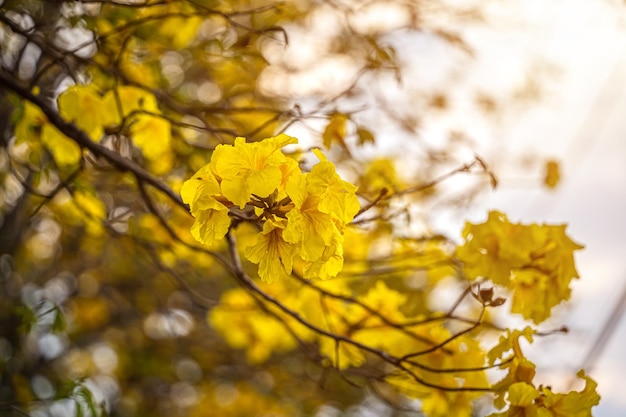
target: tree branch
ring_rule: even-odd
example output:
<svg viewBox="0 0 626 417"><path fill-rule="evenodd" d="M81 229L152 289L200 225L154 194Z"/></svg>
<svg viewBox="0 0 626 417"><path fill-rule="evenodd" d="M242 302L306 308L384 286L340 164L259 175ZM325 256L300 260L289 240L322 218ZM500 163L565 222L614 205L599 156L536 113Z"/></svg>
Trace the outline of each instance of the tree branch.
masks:
<svg viewBox="0 0 626 417"><path fill-rule="evenodd" d="M66 122L49 102L42 97L34 94L25 87L17 84L13 79L7 77L4 71L0 71L0 85L3 85L24 99L39 107L49 120L55 127L69 138L73 140L82 147L87 149L97 155L102 157L122 172L131 172L140 180L152 186L163 193L174 203L188 212L187 206L183 203L181 198L170 188L157 178L133 161L128 159L100 144L92 141L88 135L74 124Z"/></svg>

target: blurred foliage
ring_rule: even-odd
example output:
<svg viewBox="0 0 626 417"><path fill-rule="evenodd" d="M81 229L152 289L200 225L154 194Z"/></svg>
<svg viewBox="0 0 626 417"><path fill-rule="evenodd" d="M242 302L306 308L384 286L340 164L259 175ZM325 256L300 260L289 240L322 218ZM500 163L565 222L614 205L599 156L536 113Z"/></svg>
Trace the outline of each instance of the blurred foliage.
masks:
<svg viewBox="0 0 626 417"><path fill-rule="evenodd" d="M504 329L493 309L541 323L570 295L570 280L577 277L572 254L581 247L565 235L565 226L516 224L494 211L483 224L467 224L460 241L434 229L432 219L443 212L459 213L484 190L497 184L495 175L480 157L466 157L474 141L455 130L434 145L418 133L425 121L451 108L450 90L411 91L411 105L394 103L394 91L404 86L406 52L394 44L394 36L415 34L468 58L475 53L457 29L462 22L485 23L480 8L394 0L369 2L169 0L106 0L72 1L6 0L0 3L0 408L3 415L58 416L304 416L355 415L365 408L386 415L471 416L499 409L499 415L587 416L599 399L589 376L584 391L559 394L533 380L535 366L524 356L519 341L541 335L533 329ZM499 99L480 93L475 106L488 115L498 113ZM552 188L560 181L557 162L546 164L545 185ZM461 189L448 186L452 179L460 179ZM488 349L487 342L499 336L499 344Z"/></svg>

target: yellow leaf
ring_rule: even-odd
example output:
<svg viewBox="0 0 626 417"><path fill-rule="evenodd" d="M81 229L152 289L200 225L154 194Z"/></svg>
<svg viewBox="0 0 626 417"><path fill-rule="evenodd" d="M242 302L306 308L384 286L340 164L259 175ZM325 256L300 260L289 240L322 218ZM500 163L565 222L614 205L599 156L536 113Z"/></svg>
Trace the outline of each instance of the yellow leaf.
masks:
<svg viewBox="0 0 626 417"><path fill-rule="evenodd" d="M338 143L344 147L345 147L345 138L347 130L347 126L348 116L344 114L336 112L331 115L330 120L323 133L323 144L326 149L330 149L330 148L333 143Z"/></svg>
<svg viewBox="0 0 626 417"><path fill-rule="evenodd" d="M361 127L357 129L357 135L359 139L359 143L360 145L364 145L368 143L374 144L375 142L375 138L373 134L370 130Z"/></svg>
<svg viewBox="0 0 626 417"><path fill-rule="evenodd" d="M551 189L556 188L560 181L560 170L559 163L554 160L548 160L545 165L544 185Z"/></svg>

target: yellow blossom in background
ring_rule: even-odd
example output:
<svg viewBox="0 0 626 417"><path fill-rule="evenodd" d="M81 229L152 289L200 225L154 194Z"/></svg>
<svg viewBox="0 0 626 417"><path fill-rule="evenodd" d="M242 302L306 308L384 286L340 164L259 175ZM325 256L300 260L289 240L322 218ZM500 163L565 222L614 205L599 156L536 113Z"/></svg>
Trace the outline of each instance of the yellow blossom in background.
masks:
<svg viewBox="0 0 626 417"><path fill-rule="evenodd" d="M82 158L82 151L76 142L72 141L59 131L56 127L49 123L47 123L42 127L41 134L41 143L49 150L58 166L62 169L70 168L78 165Z"/></svg>
<svg viewBox="0 0 626 417"><path fill-rule="evenodd" d="M20 117L15 126L15 135L17 143L30 142L36 137L41 127L48 122L47 118L37 106L29 102L25 102L22 108Z"/></svg>
<svg viewBox="0 0 626 417"><path fill-rule="evenodd" d="M15 129L16 143L28 143L31 152L33 156L40 152L42 144L51 155L59 168L64 171L75 168L80 162L82 158L82 151L80 147L76 142L69 139L53 125L51 124L41 110L30 102L25 102L23 108L22 113Z"/></svg>
<svg viewBox="0 0 626 417"><path fill-rule="evenodd" d="M367 293L359 297L359 301L373 310L377 314L355 305L346 314L355 329L352 337L358 341L386 351L392 354L400 356L410 353L410 349L415 347L412 340L405 333L394 327L387 324L388 322L399 323L405 322L407 318L401 309L408 300L408 296L388 287L384 281L378 280ZM387 321L382 321L381 316L385 317Z"/></svg>
<svg viewBox="0 0 626 417"><path fill-rule="evenodd" d="M97 195L89 190L78 190L72 194L74 204L78 209L89 233L93 235L100 235L105 232L102 223L102 222L107 216L106 208L103 202L99 199Z"/></svg>
<svg viewBox="0 0 626 417"><path fill-rule="evenodd" d="M451 416L470 417L472 413L472 402L482 394L470 391L464 392L448 391L443 388L470 387L484 387L488 385L487 378L485 372L479 370L454 374L446 372L439 372L427 370L411 364L408 369L411 373L405 372L392 372L385 380L411 398L415 398L421 400L423 413L430 417L444 417ZM419 327L419 335L432 341L431 345L406 338L403 348L410 352L417 352L422 351L435 344L448 340L446 346L448 353L438 349L425 355L420 355L413 359L418 363L427 364L430 369L454 369L471 368L480 369L484 364L485 356L477 341L470 337L463 335L451 340L451 334L449 330L435 324ZM415 381L413 375L432 384L442 387L441 389L427 387Z"/></svg>
<svg viewBox="0 0 626 417"><path fill-rule="evenodd" d="M522 270L513 272L512 276L511 285L513 292L511 312L521 314L537 323L541 322L550 315L550 307L559 303L560 301L557 294L553 294L549 292L549 276L540 271L529 269Z"/></svg>
<svg viewBox="0 0 626 417"><path fill-rule="evenodd" d="M66 121L75 123L77 127L85 131L93 141L99 141L104 132L104 127L106 118L106 114L102 112L103 103L103 99L95 88L90 85L75 85L70 87L58 97L59 112Z"/></svg>
<svg viewBox="0 0 626 417"><path fill-rule="evenodd" d="M386 158L374 159L369 163L360 181L360 187L361 191L375 195L380 193L384 188L390 193L397 191L403 187L397 176L397 174L393 160Z"/></svg>
<svg viewBox="0 0 626 417"><path fill-rule="evenodd" d="M251 363L260 363L264 361L273 353L289 351L296 347L296 340L286 331L284 326L281 322L259 310L254 298L244 289L235 289L224 293L220 300L220 304L209 312L208 322L224 336L228 344L234 348L246 348L246 358Z"/></svg>
<svg viewBox="0 0 626 417"><path fill-rule="evenodd" d="M103 104L106 110L106 126L124 126L127 134L131 137L133 143L148 161L152 171L157 174L163 174L169 170L172 164L171 153L171 129L170 122L162 116L157 103L156 96L140 88L129 86L122 86L108 91L103 98Z"/></svg>
<svg viewBox="0 0 626 417"><path fill-rule="evenodd" d="M531 253L541 247L544 237L541 230L534 227L530 229L522 225L510 223L505 215L496 211L489 212L487 222L480 224L467 223L462 233L465 240L464 245L457 248L457 256L463 262L465 275L471 279L482 277L488 278L497 284L507 285L512 268L519 268L530 263L531 259Z"/></svg>
<svg viewBox="0 0 626 417"><path fill-rule="evenodd" d="M108 217L106 207L91 188L81 188L70 193L64 190L58 193L53 200L57 214L61 220L73 225L80 225L84 227L87 234L92 237L99 237L103 235L104 231L103 221ZM97 239L93 239L93 243L97 243ZM91 244L95 248L98 246Z"/></svg>
<svg viewBox="0 0 626 417"><path fill-rule="evenodd" d="M138 114L142 111L152 112L156 113L159 111L157 101L153 94L137 87L129 86L121 86L110 90L103 96L103 104L105 111L106 119L106 123L112 125L122 125L123 119L134 113Z"/></svg>
<svg viewBox="0 0 626 417"><path fill-rule="evenodd" d="M156 160L166 153L170 149L171 143L170 123L166 120L155 116L138 115L131 125L129 131L135 145L142 150L145 157L150 160Z"/></svg>
<svg viewBox="0 0 626 417"><path fill-rule="evenodd" d="M551 414L540 408L535 401L541 395L539 391L530 384L526 382L516 382L510 386L507 392L507 399L510 407L503 413L493 413L488 417L518 417L516 416L540 417L544 416L547 417L551 416Z"/></svg>
<svg viewBox="0 0 626 417"><path fill-rule="evenodd" d="M360 300L366 305L372 308L378 313L384 316L391 321L400 322L406 318L399 308L406 303L408 296L388 287L384 281L378 280ZM379 317L373 316L369 313L361 309L361 317L352 315L354 321L363 321L363 328L370 326L375 327L380 326L382 322Z"/></svg>
<svg viewBox="0 0 626 417"><path fill-rule="evenodd" d="M467 223L463 235L466 242L456 250L457 258L463 263L463 270L468 278L473 279L482 277L490 279L495 283L509 288L513 292L512 312L521 314L527 319L531 319L537 324L549 317L552 308L570 297L570 283L573 278L579 278L575 267L573 252L584 247L572 241L565 233L565 225L544 225L511 223L501 212L489 212L487 222L480 224Z"/></svg>

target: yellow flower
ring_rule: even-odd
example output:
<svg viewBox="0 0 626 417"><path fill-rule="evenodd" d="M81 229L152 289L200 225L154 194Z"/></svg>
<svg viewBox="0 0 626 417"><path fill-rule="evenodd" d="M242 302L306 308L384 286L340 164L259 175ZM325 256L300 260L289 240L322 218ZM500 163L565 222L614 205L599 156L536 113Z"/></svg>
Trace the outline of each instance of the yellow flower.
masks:
<svg viewBox="0 0 626 417"><path fill-rule="evenodd" d="M467 223L463 232L463 236L466 240L465 244L457 249L457 255L464 264L464 270L469 279L474 279L482 276L490 279L494 282L503 285L507 285L510 279L511 269L519 268L529 264L531 260L531 253L541 248L545 240L545 231L537 226L533 227L510 223L505 215L496 211L489 212L487 222L480 224Z"/></svg>
<svg viewBox="0 0 626 417"><path fill-rule="evenodd" d="M304 277L326 279L337 275L343 267L343 230L360 208L355 192L357 187L341 179L333 166L321 152L316 152L321 161L307 174L302 174L297 162L284 154L280 148L298 141L294 138L283 134L260 142L248 143L242 138L236 138L234 145L219 145L215 150L209 163L183 184L181 191L183 201L189 204L191 213L195 218L191 231L196 239L207 244L223 238L231 224L228 212L231 206L254 208L253 220L263 224L263 231L256 236L256 243L246 248L244 255L247 259L258 265L258 275L265 281L272 281L279 277L291 275L294 259L300 260Z"/></svg>
<svg viewBox="0 0 626 417"><path fill-rule="evenodd" d="M576 375L586 380L586 385L582 392L572 391L566 394L555 393L548 387L541 387L537 390L532 384L525 382L515 382L508 387L507 394L508 409L500 413L493 413L488 417L592 417L591 408L599 403L600 397L596 391L597 383L585 375L582 370Z"/></svg>
<svg viewBox="0 0 626 417"><path fill-rule="evenodd" d="M337 233L330 245L326 246L320 258L314 261L305 262L304 269L304 277L310 279L314 278L321 279L329 279L337 276L343 267L343 236Z"/></svg>
<svg viewBox="0 0 626 417"><path fill-rule="evenodd" d="M228 208L222 203L216 199L220 194L220 188L216 179L209 169L208 164L195 173L189 180L185 181L181 189L181 196L184 203L189 204L191 213L195 218L194 222L191 229L191 233L195 239L202 243L209 245L225 236L230 226L230 218L228 214Z"/></svg>
<svg viewBox="0 0 626 417"><path fill-rule="evenodd" d="M351 221L359 208L359 204L355 194L356 186L344 181L336 174L334 165L326 159L318 150L315 154L320 158L320 162L314 166L310 173L293 176L287 181L286 191L294 206L286 215L288 221L284 233L284 239L296 246L298 255L305 261L304 268L304 277L309 278L319 278L324 279L335 277L341 270L343 266L343 231L347 222Z"/></svg>
<svg viewBox="0 0 626 417"><path fill-rule="evenodd" d="M94 87L89 85L84 86L80 85L75 85L70 87L58 97L59 112L66 121L75 123L81 129L90 136L93 141L99 141L104 131L104 126L106 122L106 116L102 109L104 102Z"/></svg>
<svg viewBox="0 0 626 417"><path fill-rule="evenodd" d="M360 181L361 186L360 187L361 191L371 194L376 194L380 193L382 189L386 189L392 193L402 188L400 180L399 182L393 160L386 158L382 158L380 159L376 159L369 163L365 172Z"/></svg>
<svg viewBox="0 0 626 417"><path fill-rule="evenodd" d="M512 312L519 313L538 324L550 316L552 308L570 297L570 281L578 276L574 262L573 252L584 247L572 241L565 233L565 225L512 224L502 213L491 212L486 223L476 225L467 223L463 234L466 243L457 249L456 255L463 263L463 268L468 278L487 277L495 283L510 288L513 292Z"/></svg>
<svg viewBox="0 0 626 417"><path fill-rule="evenodd" d="M551 416L558 417L592 417L591 408L599 403L601 397L596 393L597 383L589 377L587 377L582 370L577 373L578 378L583 378L586 382L585 388L581 391L572 391L566 394L553 393L550 388L545 387L541 390L545 397L542 404L552 412Z"/></svg>
<svg viewBox="0 0 626 417"><path fill-rule="evenodd" d="M41 136L41 141L51 153L58 166L63 169L78 165L82 158L82 150L75 142L64 135L53 125L48 123L47 123L42 127Z"/></svg>
<svg viewBox="0 0 626 417"><path fill-rule="evenodd" d="M279 278L285 277L291 274L293 262L293 245L286 242L283 238L283 223L269 220L264 223L263 230L257 237L257 241L245 249L245 257L252 262L259 265L258 269L258 273L262 280L267 281L273 281Z"/></svg>
<svg viewBox="0 0 626 417"><path fill-rule="evenodd" d="M541 393L529 383L523 382L517 382L509 386L507 393L509 407L505 412L499 413L493 413L488 417L535 417L550 416L545 409L542 409L534 402L540 397Z"/></svg>
<svg viewBox="0 0 626 417"><path fill-rule="evenodd" d="M134 145L141 150L144 157L151 162L158 162L158 164L151 164L154 171L158 174L166 172L172 166L171 153L171 127L169 121L161 117L149 113L160 114L157 101L154 95L136 87L122 86L108 92L103 99L105 120L107 125L121 125L123 120L128 129L128 133L132 139Z"/></svg>
<svg viewBox="0 0 626 417"><path fill-rule="evenodd" d="M349 182L342 180L336 172L335 167L318 149L313 151L321 161L313 167L307 179L307 183L310 193L320 198L319 209L322 212L331 214L335 217L343 224L349 223L360 209L360 205L356 193L357 187Z"/></svg>
<svg viewBox="0 0 626 417"><path fill-rule="evenodd" d="M253 194L262 197L266 197L273 193L283 182L283 165L289 164L287 157L281 152L281 148L288 144L298 143L295 138L283 134L276 137L266 139L260 142L246 143L244 138L236 138L234 146L228 145L220 145L215 149L211 161L211 168L221 180L221 190L224 196L242 209L249 202Z"/></svg>
<svg viewBox="0 0 626 417"><path fill-rule="evenodd" d="M237 349L246 349L246 356L249 363L260 363L266 361L274 352L287 352L297 346L295 339L286 331L282 323L259 309L254 299L246 290L238 288L224 293L221 297L219 305L211 310L208 316L209 323L220 332L230 346Z"/></svg>
<svg viewBox="0 0 626 417"><path fill-rule="evenodd" d="M321 257L325 249L331 242L335 234L339 233L333 222L330 214L324 213L318 209L320 198L311 194L307 185L307 173L290 178L287 184L287 193L295 206L286 215L288 222L284 232L284 237L286 241L298 246L300 255L304 261L315 261Z"/></svg>

